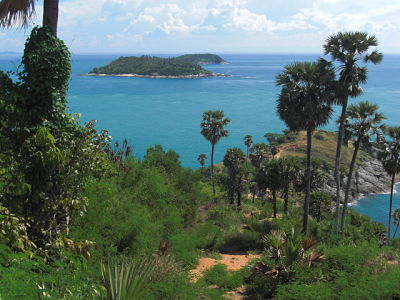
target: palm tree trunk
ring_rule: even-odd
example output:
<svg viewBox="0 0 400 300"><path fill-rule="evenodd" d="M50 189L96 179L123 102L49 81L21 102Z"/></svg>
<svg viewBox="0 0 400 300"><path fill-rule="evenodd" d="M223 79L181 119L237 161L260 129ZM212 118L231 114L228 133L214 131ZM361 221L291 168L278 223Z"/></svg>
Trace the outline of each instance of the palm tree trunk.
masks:
<svg viewBox="0 0 400 300"><path fill-rule="evenodd" d="M289 185L286 185L284 191L284 214L287 214L288 212L288 193Z"/></svg>
<svg viewBox="0 0 400 300"><path fill-rule="evenodd" d="M57 32L58 14L58 10L59 0L44 0L43 15L43 26L46 27L46 26L50 28L54 35L57 36Z"/></svg>
<svg viewBox="0 0 400 300"><path fill-rule="evenodd" d="M211 155L211 177L213 193L214 199L215 197L215 192L214 175L214 150L215 144L212 144Z"/></svg>
<svg viewBox="0 0 400 300"><path fill-rule="evenodd" d="M400 222L398 222L396 226L396 228L392 238L396 238L395 237L397 233L398 227L399 229Z"/></svg>
<svg viewBox="0 0 400 300"><path fill-rule="evenodd" d="M395 179L395 177L397 169L397 165L398 157L396 157L394 166L394 171L392 175L391 187L390 198L389 212L388 227L388 234L387 243L388 245L390 244L391 222L391 216L393 200L393 194ZM397 232L397 227L396 230Z"/></svg>
<svg viewBox="0 0 400 300"><path fill-rule="evenodd" d="M273 215L274 213L273 217L276 218L277 216L277 208L276 193L275 189L272 190L273 202Z"/></svg>
<svg viewBox="0 0 400 300"><path fill-rule="evenodd" d="M343 231L345 227L345 221L346 213L348 202L351 184L351 181L355 163L361 141L361 137L359 136L355 144L355 147L350 165L347 181L345 193L345 197L343 206L341 224L341 230Z"/></svg>
<svg viewBox="0 0 400 300"><path fill-rule="evenodd" d="M237 193L237 205L238 207L241 206L241 186L242 182L241 182L242 180L240 176L239 176L238 180Z"/></svg>
<svg viewBox="0 0 400 300"><path fill-rule="evenodd" d="M305 173L306 179L306 192L304 204L303 226L303 231L306 235L308 231L308 224L309 206L311 190L311 155L312 139L312 135L313 131L311 129L307 129L307 158L306 175Z"/></svg>
<svg viewBox="0 0 400 300"><path fill-rule="evenodd" d="M348 99L346 98L343 102L339 128L337 144L335 163L335 168L334 175L336 183L336 214L334 226L334 233L338 235L339 227L340 205L340 168L341 148L343 143L344 133L344 125L346 117L347 105Z"/></svg>

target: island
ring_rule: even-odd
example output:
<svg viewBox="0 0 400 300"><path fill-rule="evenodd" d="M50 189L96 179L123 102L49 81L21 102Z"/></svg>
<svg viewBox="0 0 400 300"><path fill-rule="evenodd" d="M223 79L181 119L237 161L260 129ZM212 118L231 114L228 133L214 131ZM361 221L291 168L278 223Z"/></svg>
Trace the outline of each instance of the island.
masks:
<svg viewBox="0 0 400 300"><path fill-rule="evenodd" d="M194 78L217 77L225 77L228 75L211 72L201 67L200 65L182 60L177 58L163 58L152 56L146 56L137 57L133 56L125 57L121 57L102 67L95 68L85 75L90 76L109 76L132 77L157 78Z"/></svg>
<svg viewBox="0 0 400 300"><path fill-rule="evenodd" d="M227 64L229 63L219 56L214 54L207 53L205 54L187 54L176 57L178 59L183 61L192 63L197 64Z"/></svg>

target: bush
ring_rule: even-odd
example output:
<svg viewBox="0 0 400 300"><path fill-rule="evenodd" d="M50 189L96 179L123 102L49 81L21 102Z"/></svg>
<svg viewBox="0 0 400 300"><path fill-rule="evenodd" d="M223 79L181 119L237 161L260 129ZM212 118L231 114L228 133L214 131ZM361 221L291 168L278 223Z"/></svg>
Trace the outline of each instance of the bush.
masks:
<svg viewBox="0 0 400 300"><path fill-rule="evenodd" d="M233 290L244 284L244 280L249 270L245 268L237 271L228 272L226 265L222 264L217 264L205 271L202 280L208 285L215 285L222 289L227 290Z"/></svg>
<svg viewBox="0 0 400 300"><path fill-rule="evenodd" d="M334 297L331 289L329 285L325 283L318 283L307 285L294 283L287 285L282 285L278 286L275 298L273 299L278 300L330 300ZM358 299L357 297L353 299Z"/></svg>

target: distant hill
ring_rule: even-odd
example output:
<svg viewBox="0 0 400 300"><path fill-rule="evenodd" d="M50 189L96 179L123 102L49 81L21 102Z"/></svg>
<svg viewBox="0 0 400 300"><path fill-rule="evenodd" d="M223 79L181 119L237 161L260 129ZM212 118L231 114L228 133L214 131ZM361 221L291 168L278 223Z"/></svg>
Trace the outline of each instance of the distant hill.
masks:
<svg viewBox="0 0 400 300"><path fill-rule="evenodd" d="M219 56L214 54L207 53L205 54L190 54L182 55L175 58L186 62L197 64L227 64L228 62L223 59Z"/></svg>
<svg viewBox="0 0 400 300"><path fill-rule="evenodd" d="M201 77L224 76L223 74L216 74L204 69L197 64L188 62L175 58L163 58L151 56L143 56L139 57L132 56L128 57L121 57L113 61L105 66L93 69L86 75L95 76L117 76L159 78L194 78Z"/></svg>

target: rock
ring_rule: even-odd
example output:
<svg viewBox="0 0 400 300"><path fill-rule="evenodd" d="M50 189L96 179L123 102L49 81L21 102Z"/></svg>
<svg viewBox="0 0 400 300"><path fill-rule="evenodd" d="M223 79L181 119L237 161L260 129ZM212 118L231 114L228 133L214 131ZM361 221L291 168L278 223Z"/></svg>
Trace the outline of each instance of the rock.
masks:
<svg viewBox="0 0 400 300"><path fill-rule="evenodd" d="M378 193L388 192L390 189L391 179L384 170L381 163L378 159L368 155L355 170L351 183L350 197L349 201L353 201L364 195ZM334 197L336 194L336 184L333 175L333 170L326 178L324 187L319 190L329 193ZM341 185L341 196L343 201L345 190L344 188L347 182L347 176L344 176Z"/></svg>

